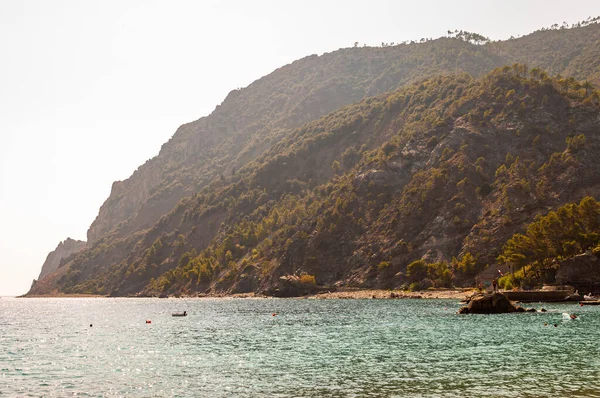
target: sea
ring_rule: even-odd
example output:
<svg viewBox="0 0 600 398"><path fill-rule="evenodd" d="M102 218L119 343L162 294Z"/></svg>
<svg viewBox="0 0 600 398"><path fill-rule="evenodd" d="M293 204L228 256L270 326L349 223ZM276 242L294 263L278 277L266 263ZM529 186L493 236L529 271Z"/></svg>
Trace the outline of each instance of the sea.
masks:
<svg viewBox="0 0 600 398"><path fill-rule="evenodd" d="M534 303L526 306L549 311L545 312L492 315L458 315L459 301L436 299L329 299L235 299L1 298L0 303L0 396L49 397L369 397L600 397L600 308L567 304ZM187 311L187 317L173 317L171 313Z"/></svg>

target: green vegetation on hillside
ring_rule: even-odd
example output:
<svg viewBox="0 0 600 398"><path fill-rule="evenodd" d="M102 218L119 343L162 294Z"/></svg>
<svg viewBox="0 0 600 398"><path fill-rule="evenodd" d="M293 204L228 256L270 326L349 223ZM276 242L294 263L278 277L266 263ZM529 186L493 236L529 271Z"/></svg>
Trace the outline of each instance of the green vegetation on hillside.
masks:
<svg viewBox="0 0 600 398"><path fill-rule="evenodd" d="M528 226L524 234L515 234L504 246L499 260L510 265L515 275L507 275L502 282L507 288L518 286L522 281L528 284L538 284L544 282L553 282L554 275L558 267L557 261L583 253L588 250L600 254L600 204L593 197L585 197L579 204L573 203L562 206L544 216L538 215L533 223Z"/></svg>

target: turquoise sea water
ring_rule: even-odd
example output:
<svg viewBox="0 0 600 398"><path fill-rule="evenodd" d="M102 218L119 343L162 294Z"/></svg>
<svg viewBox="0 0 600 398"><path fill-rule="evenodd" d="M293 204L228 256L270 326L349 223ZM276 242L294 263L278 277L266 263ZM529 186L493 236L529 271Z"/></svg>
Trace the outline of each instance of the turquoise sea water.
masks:
<svg viewBox="0 0 600 398"><path fill-rule="evenodd" d="M546 307L549 313L493 315L457 315L458 303L454 300L328 300L272 299L4 299L0 300L0 396L76 396L323 397L418 397L431 396L454 397L531 397L600 396L600 307L581 307L570 304L531 304L535 308ZM577 313L579 320L564 320L562 312ZM185 310L190 316L183 318L171 317L171 313Z"/></svg>

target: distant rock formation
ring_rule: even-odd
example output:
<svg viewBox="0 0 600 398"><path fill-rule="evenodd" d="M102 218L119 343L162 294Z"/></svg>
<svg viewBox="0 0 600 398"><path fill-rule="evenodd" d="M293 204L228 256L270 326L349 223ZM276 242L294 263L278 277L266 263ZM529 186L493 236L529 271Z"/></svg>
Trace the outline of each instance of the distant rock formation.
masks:
<svg viewBox="0 0 600 398"><path fill-rule="evenodd" d="M64 241L59 243L55 250L49 253L42 267L38 280L42 279L42 278L58 269L61 264L61 260L74 254L81 250L85 247L86 243L85 241L76 240L68 238Z"/></svg>

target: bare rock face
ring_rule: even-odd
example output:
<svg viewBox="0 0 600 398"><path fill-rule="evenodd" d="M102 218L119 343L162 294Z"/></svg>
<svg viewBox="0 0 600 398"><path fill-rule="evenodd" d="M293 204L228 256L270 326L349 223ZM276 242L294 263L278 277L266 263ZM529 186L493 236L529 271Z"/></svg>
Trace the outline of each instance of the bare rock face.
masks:
<svg viewBox="0 0 600 398"><path fill-rule="evenodd" d="M519 310L520 307L515 307L511 301L507 297L501 293L493 293L491 294L477 294L471 298L467 306L461 307L458 312L460 314L495 314L502 313L523 312L523 310Z"/></svg>
<svg viewBox="0 0 600 398"><path fill-rule="evenodd" d="M64 241L59 243L55 250L49 253L42 267L38 280L53 272L58 269L61 264L61 260L81 250L86 246L86 242L68 238Z"/></svg>

